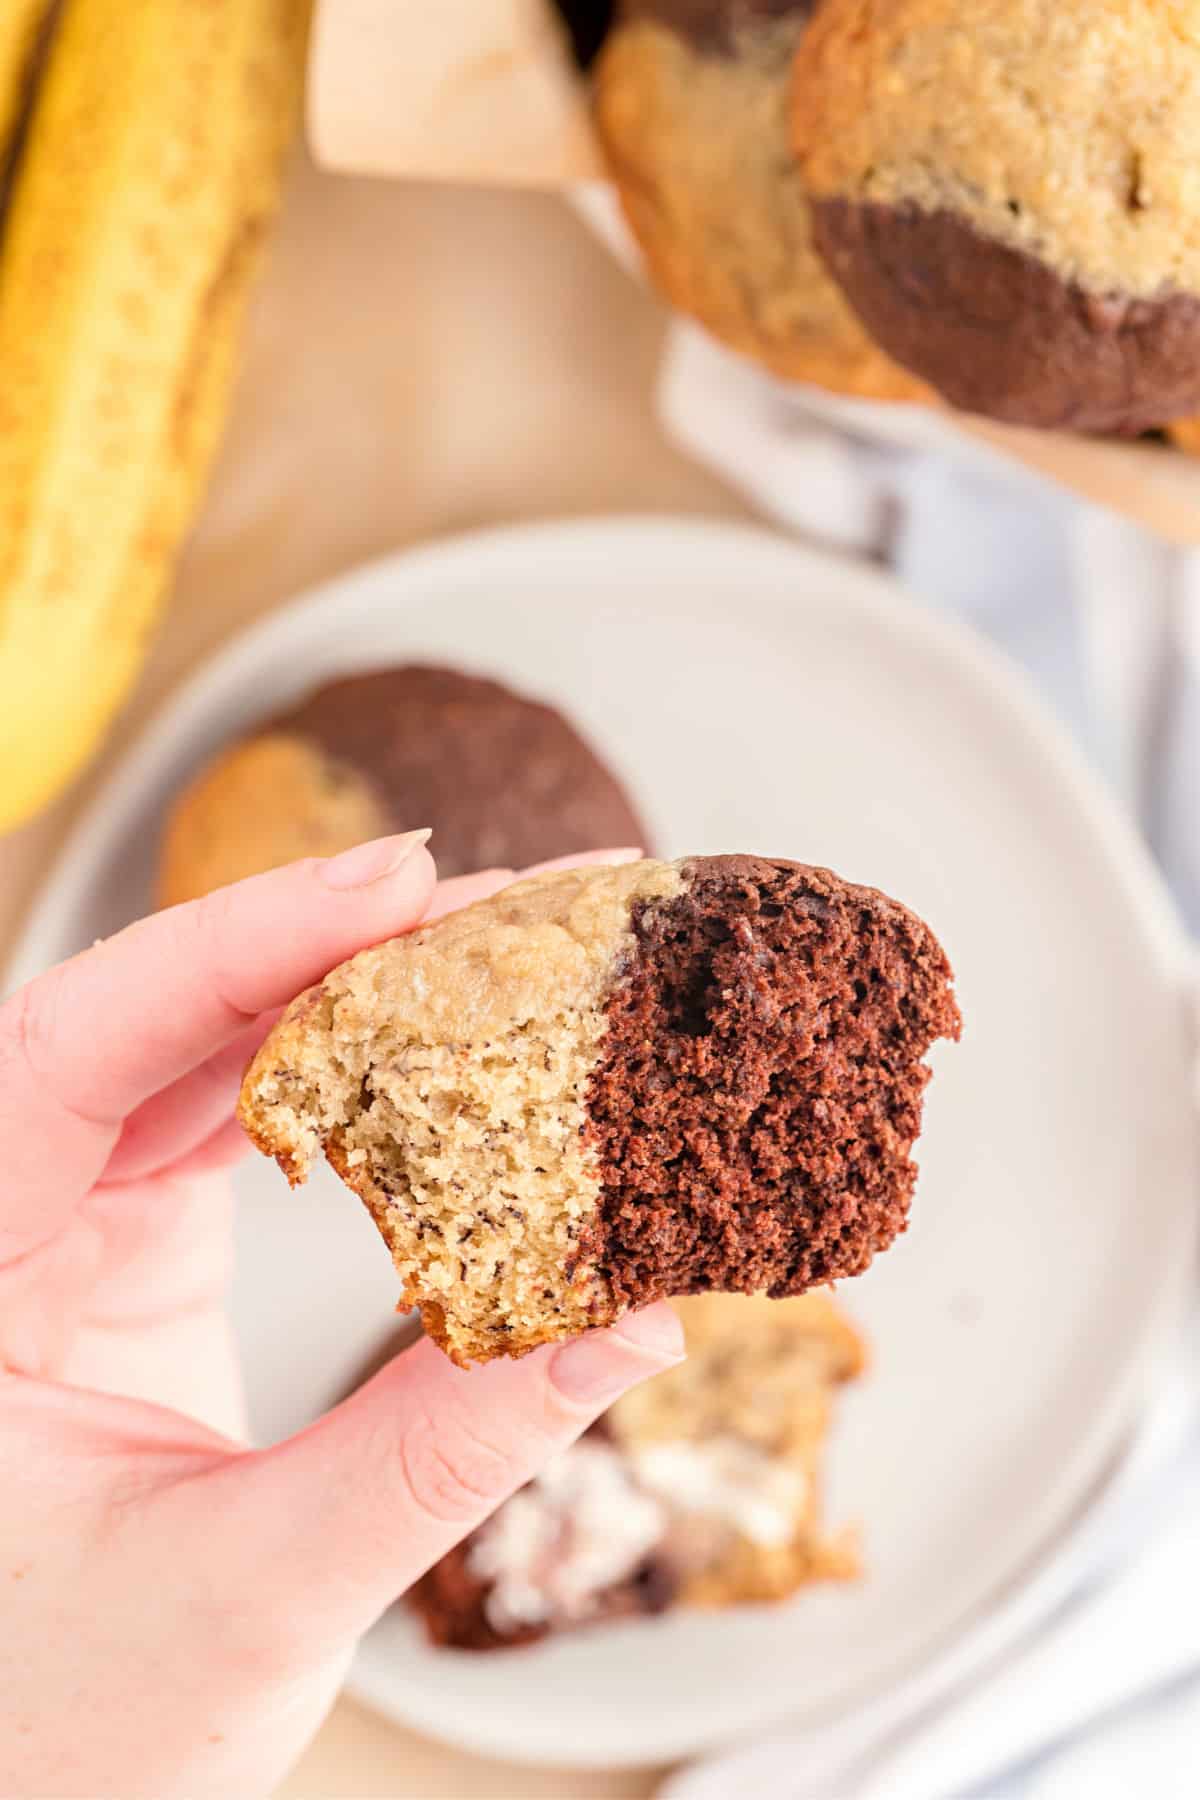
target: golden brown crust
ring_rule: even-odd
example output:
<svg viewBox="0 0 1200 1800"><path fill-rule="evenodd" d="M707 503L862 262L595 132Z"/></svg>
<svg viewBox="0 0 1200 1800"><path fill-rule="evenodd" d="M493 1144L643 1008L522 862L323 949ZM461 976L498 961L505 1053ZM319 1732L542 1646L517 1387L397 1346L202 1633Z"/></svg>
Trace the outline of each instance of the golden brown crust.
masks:
<svg viewBox="0 0 1200 1800"><path fill-rule="evenodd" d="M620 1399L607 1417L617 1441L683 1438L701 1445L732 1437L802 1476L805 1496L792 1533L783 1543L765 1544L735 1533L709 1564L691 1573L683 1583L682 1598L688 1604L707 1608L778 1601L815 1582L854 1580L862 1571L856 1533L825 1534L823 1498L824 1463L837 1388L859 1377L867 1363L867 1345L861 1333L827 1291L788 1299L712 1294L675 1302L685 1328L689 1361Z"/></svg>
<svg viewBox="0 0 1200 1800"><path fill-rule="evenodd" d="M1088 0L1086 5L1049 6L1038 0L881 0L824 0L800 46L795 66L794 138L809 191L816 197L953 214L983 236L1039 260L1063 280L1100 295L1155 299L1167 292L1200 293L1200 209L1195 200L1200 151L1200 7L1192 0Z"/></svg>
<svg viewBox="0 0 1200 1800"><path fill-rule="evenodd" d="M827 1531L821 1501L822 1477L838 1387L861 1371L866 1350L855 1326L824 1292L784 1301L714 1294L677 1302L687 1341L688 1360L619 1400L583 1440L433 1569L409 1596L435 1643L485 1652L528 1643L555 1631L658 1613L674 1605L715 1608L782 1601L815 1582L851 1580L862 1572L855 1533Z"/></svg>
<svg viewBox="0 0 1200 1800"><path fill-rule="evenodd" d="M929 399L928 389L876 350L831 280L812 244L808 207L788 141L789 70L804 18L767 19L737 34L735 54L708 54L660 23L640 19L616 29L602 54L597 75L595 116L628 220L655 281L672 303L701 320L719 339L783 377L862 397L911 401Z"/></svg>
<svg viewBox="0 0 1200 1800"><path fill-rule="evenodd" d="M959 408L1030 427L1130 434L1195 411L1200 401L1200 221L1195 172L1200 154L1200 6L1193 0L1088 0L1087 5L1048 7L1043 0L973 0L968 19L961 0L830 0L819 11L795 58L794 140L812 205L815 239L832 273L874 339Z"/></svg>
<svg viewBox="0 0 1200 1800"><path fill-rule="evenodd" d="M1169 428L1169 435L1172 443L1186 454L1200 457L1200 418L1189 418L1175 421Z"/></svg>
<svg viewBox="0 0 1200 1800"><path fill-rule="evenodd" d="M655 1442L686 1442L699 1447L735 1442L800 1475L804 1497L787 1540L769 1545L735 1531L720 1541L711 1559L685 1574L679 1596L686 1605L709 1608L779 1601L816 1582L853 1580L862 1573L856 1532L826 1533L822 1478L838 1388L859 1377L868 1363L867 1345L860 1331L827 1290L789 1299L711 1294L673 1302L684 1324L688 1361L623 1396L606 1416L606 1428L616 1443L632 1453Z"/></svg>
<svg viewBox="0 0 1200 1800"><path fill-rule="evenodd" d="M302 738L271 732L232 747L199 773L174 803L165 828L158 874L158 905L169 906L196 899L217 888L309 856L329 856L392 830L390 817L365 779Z"/></svg>

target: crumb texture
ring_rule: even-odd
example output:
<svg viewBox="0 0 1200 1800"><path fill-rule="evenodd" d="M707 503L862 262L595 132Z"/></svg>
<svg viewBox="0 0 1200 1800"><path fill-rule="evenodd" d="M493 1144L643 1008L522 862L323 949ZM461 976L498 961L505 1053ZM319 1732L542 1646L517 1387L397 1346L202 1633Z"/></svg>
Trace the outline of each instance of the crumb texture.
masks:
<svg viewBox="0 0 1200 1800"><path fill-rule="evenodd" d="M947 959L928 928L908 910L873 890L851 886L824 870L752 857L715 857L686 864L684 889L675 899L633 907L637 956L607 1002L608 1027L587 1097L588 1126L600 1173L602 1199L588 1234L588 1250L613 1295L623 1304L718 1289L786 1295L861 1272L905 1227L916 1174L910 1152L920 1128L926 1052L937 1037L958 1035L959 1021Z"/></svg>
<svg viewBox="0 0 1200 1800"><path fill-rule="evenodd" d="M576 1332L612 1314L609 1297L581 1248L585 1222L598 1203L598 1179L584 1129L584 1095L604 1028L602 997L628 938L631 902L677 891L680 877L670 864L640 863L621 868L552 874L523 883L431 927L359 955L294 1005L255 1059L244 1087L242 1117L251 1135L297 1181L322 1151L367 1205L392 1254L406 1303L421 1307L427 1329L460 1361L525 1350L546 1339Z"/></svg>

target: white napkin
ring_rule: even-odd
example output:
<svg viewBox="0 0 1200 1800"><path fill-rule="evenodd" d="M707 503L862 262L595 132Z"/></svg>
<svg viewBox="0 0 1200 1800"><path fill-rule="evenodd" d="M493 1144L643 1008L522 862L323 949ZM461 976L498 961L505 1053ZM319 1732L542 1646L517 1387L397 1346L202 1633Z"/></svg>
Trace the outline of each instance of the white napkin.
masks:
<svg viewBox="0 0 1200 1800"><path fill-rule="evenodd" d="M1014 658L1073 729L1144 829L1193 928L1200 933L1200 552L1175 551L1131 524L1065 493L927 411L852 401L778 383L687 324L674 328L661 374L660 407L667 433L784 525L830 546L887 563L919 600L963 616Z"/></svg>
<svg viewBox="0 0 1200 1800"><path fill-rule="evenodd" d="M660 401L666 430L681 446L736 485L779 522L834 547L889 564L920 603L957 612L1014 658L1076 733L1157 854L1187 920L1200 932L1200 554L1171 550L1134 527L1064 494L925 413L866 405L781 386L686 324L675 328L664 365ZM672 1777L662 1800L726 1800L751 1792L788 1800L1125 1800L1140 1787L1155 1800L1200 1795L1200 1358L1190 1344L1158 1409L1137 1474L1109 1497L1053 1567L940 1663L850 1722L719 1756Z"/></svg>

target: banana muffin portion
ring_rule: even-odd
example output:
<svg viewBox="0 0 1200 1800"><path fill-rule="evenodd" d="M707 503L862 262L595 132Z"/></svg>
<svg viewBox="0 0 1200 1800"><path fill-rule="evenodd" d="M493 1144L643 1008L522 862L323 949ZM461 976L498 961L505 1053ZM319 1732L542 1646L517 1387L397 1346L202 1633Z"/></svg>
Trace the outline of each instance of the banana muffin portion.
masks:
<svg viewBox="0 0 1200 1800"><path fill-rule="evenodd" d="M789 101L793 58L812 9L811 0L625 0L597 65L595 102L598 130L629 222L657 284L675 305L698 318L720 339L786 378L880 399L919 399L923 387L875 348L826 270L812 240L809 206L790 141Z"/></svg>
<svg viewBox="0 0 1200 1800"><path fill-rule="evenodd" d="M1200 409L1200 4L1195 0L1082 0L1068 7L1035 0L825 0L799 46L795 69L793 136L812 203L816 243L866 328L887 352L961 408L1028 425L1131 433Z"/></svg>
<svg viewBox="0 0 1200 1800"><path fill-rule="evenodd" d="M306 855L326 856L416 823L433 826L439 871L445 878L491 867L521 868L568 854L634 845L650 848L645 827L619 781L563 714L491 680L438 666L412 664L361 673L330 681L214 759L178 798L167 822L160 859L159 897L168 906Z"/></svg>
<svg viewBox="0 0 1200 1800"><path fill-rule="evenodd" d="M895 900L806 865L746 855L568 871L529 880L414 934L360 954L294 1002L251 1063L238 1112L252 1140L298 1183L321 1153L366 1203L393 1255L406 1305L419 1307L426 1330L457 1361L483 1360L575 1334L657 1298L716 1290L790 1295L859 1272L904 1229L917 1171L909 1153L919 1132L929 1045L960 1030L949 965L929 927Z"/></svg>
<svg viewBox="0 0 1200 1800"><path fill-rule="evenodd" d="M717 1607L779 1601L817 1582L851 1580L860 1570L853 1537L827 1534L823 1517L824 1462L838 1388L860 1375L866 1357L862 1339L843 1311L825 1294L775 1302L759 1297L708 1295L679 1301L689 1359L623 1398L580 1440L429 1571L407 1597L434 1642L461 1650L515 1647L576 1627L654 1614L679 1606Z"/></svg>

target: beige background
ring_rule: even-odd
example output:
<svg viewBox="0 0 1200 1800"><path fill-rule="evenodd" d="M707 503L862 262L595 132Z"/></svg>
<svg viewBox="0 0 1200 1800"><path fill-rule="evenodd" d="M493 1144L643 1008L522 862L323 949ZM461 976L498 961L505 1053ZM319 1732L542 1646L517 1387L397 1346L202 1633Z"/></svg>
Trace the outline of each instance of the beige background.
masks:
<svg viewBox="0 0 1200 1800"><path fill-rule="evenodd" d="M91 773L53 812L0 843L0 960L67 829L147 716L197 662L248 621L330 573L395 546L464 528L521 518L628 510L669 510L737 514L741 505L663 444L652 415L652 382L664 324L653 302L622 274L560 201L547 195L437 190L317 176L299 167L254 315L234 417L204 515L183 563L175 596L142 681ZM505 1796L505 1800L650 1794L653 1777L516 1770L453 1755L343 1703L283 1792L292 1800Z"/></svg>

